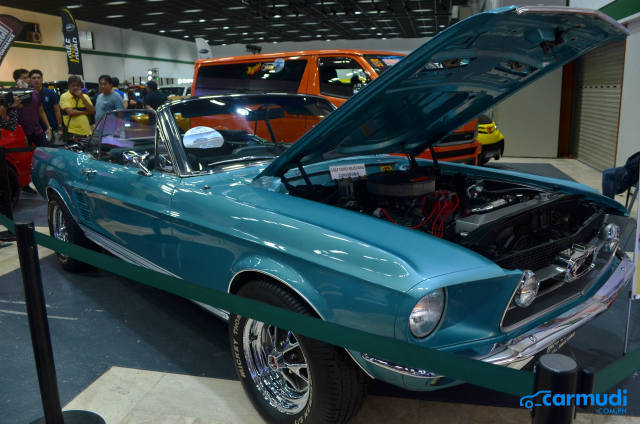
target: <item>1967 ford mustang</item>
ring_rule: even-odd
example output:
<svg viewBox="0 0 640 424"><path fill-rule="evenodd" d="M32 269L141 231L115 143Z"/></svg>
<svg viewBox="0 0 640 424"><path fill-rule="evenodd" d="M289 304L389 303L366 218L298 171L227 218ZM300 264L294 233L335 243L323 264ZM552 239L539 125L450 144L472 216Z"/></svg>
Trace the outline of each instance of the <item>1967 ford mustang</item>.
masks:
<svg viewBox="0 0 640 424"><path fill-rule="evenodd" d="M151 112L111 112L84 149L37 149L31 174L38 191L48 199L50 230L54 237L87 246L94 243L129 261L197 283L370 332L496 364L521 368L540 351L554 348L592 318L607 309L632 276L633 266L618 250L619 236L630 224L623 206L580 184L511 172L414 158L466 122L533 81L598 46L626 37L626 29L598 12L548 7L510 7L476 15L451 27L417 49L333 112L311 95L230 95L177 100ZM433 390L461 383L428 370L412 369L363 352L346 351L249 319L216 311L229 320L231 344L238 375L257 409L269 422L347 422L362 402L368 376L413 390ZM325 118L287 149L278 137L279 119L295 125L296 119L318 120ZM81 264L59 255L64 267L73 271Z"/></svg>

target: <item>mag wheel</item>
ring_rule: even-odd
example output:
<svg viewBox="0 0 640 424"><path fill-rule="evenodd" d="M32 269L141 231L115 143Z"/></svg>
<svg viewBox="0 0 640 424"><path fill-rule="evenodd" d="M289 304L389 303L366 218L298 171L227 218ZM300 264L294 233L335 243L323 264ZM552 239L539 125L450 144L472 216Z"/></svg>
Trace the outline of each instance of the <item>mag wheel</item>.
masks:
<svg viewBox="0 0 640 424"><path fill-rule="evenodd" d="M255 387L263 398L274 408L282 414L294 415L300 413L308 403L312 383L306 358L298 341L293 333L258 321L248 319L245 324L242 339L246 365Z"/></svg>
<svg viewBox="0 0 640 424"><path fill-rule="evenodd" d="M86 238L79 227L75 222L61 200L56 195L52 195L48 203L48 220L50 235L55 238L62 241L86 247L90 247L90 243ZM56 255L65 270L72 272L77 272L89 269L90 266L56 251Z"/></svg>
<svg viewBox="0 0 640 424"><path fill-rule="evenodd" d="M266 421L277 423L344 423L354 416L360 408L366 394L367 377L355 366L342 349L248 318L232 314L230 318L230 340L237 373L247 394L258 411ZM313 315L312 310L292 292L270 281L254 281L246 284L238 291L239 295L304 314Z"/></svg>

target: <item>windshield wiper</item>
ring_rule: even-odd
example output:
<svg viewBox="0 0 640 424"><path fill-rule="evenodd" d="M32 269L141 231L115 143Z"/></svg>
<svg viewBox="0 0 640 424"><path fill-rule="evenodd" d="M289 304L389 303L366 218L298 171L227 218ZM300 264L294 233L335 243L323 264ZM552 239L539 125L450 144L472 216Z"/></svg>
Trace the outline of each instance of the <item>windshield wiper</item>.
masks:
<svg viewBox="0 0 640 424"><path fill-rule="evenodd" d="M220 161L207 164L208 167L221 165L238 162L251 161L258 160L275 159L275 156L245 156L243 157L237 158Z"/></svg>

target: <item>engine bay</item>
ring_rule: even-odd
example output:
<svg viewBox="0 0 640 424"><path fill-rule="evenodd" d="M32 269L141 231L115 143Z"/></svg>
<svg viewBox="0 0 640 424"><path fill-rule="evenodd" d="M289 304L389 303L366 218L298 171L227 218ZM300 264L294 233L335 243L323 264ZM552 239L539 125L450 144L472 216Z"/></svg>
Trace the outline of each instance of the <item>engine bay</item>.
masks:
<svg viewBox="0 0 640 424"><path fill-rule="evenodd" d="M391 170L370 174L365 177L335 180L332 186L311 184L295 186L286 184L291 194L365 214L460 244L485 256L507 269L523 268L536 269L549 265L558 251L577 243L586 242L597 235L605 214L597 205L581 196L562 193L496 179L471 177L463 173L443 174L436 168L417 168L404 171Z"/></svg>

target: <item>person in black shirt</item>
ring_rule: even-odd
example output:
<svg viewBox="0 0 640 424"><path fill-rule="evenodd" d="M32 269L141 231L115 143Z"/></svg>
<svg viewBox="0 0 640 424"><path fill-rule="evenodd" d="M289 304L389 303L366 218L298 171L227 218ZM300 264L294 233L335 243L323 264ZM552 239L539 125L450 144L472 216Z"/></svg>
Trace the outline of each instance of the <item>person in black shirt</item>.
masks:
<svg viewBox="0 0 640 424"><path fill-rule="evenodd" d="M145 96L143 101L146 109L156 110L159 106L163 104L167 100L167 96L157 90L157 83L154 81L148 81L146 88L147 93Z"/></svg>

